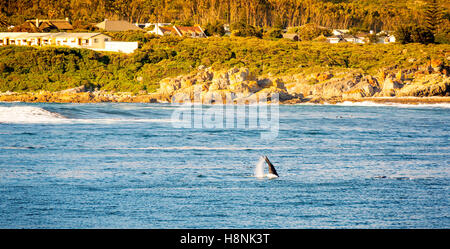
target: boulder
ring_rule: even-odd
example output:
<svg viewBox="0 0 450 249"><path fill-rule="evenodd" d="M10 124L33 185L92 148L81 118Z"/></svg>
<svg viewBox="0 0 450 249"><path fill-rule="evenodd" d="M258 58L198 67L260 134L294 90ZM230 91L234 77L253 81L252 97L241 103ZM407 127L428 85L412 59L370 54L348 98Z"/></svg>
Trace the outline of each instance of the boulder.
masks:
<svg viewBox="0 0 450 249"><path fill-rule="evenodd" d="M333 74L325 72L321 73L319 73L316 75L316 79L320 82L320 81L324 81L332 78L333 76Z"/></svg>
<svg viewBox="0 0 450 249"><path fill-rule="evenodd" d="M397 92L397 96L401 97L408 96L422 97L441 96L450 96L450 81L448 78L440 81L417 82L414 84L407 85Z"/></svg>
<svg viewBox="0 0 450 249"><path fill-rule="evenodd" d="M167 78L160 81L160 88L157 90L162 94L169 95L169 96L173 94L176 90L180 89L181 85L180 80L178 79Z"/></svg>
<svg viewBox="0 0 450 249"><path fill-rule="evenodd" d="M443 68L444 64L442 60L434 59L433 58L430 62L431 69L435 72L438 72Z"/></svg>
<svg viewBox="0 0 450 249"><path fill-rule="evenodd" d="M400 82L390 77L389 77L384 80L381 92L381 95L386 97L395 96L397 89L401 89L403 86L404 85Z"/></svg>
<svg viewBox="0 0 450 249"><path fill-rule="evenodd" d="M238 69L235 68L228 71L229 79L230 84L233 84L249 80L250 79L249 76L250 76L248 68Z"/></svg>
<svg viewBox="0 0 450 249"><path fill-rule="evenodd" d="M321 96L322 98L329 99L338 97L342 97L343 93L348 91L354 86L358 83L354 82L358 80L356 79L341 79L343 80L330 81L320 84L315 85L312 91L312 94L317 96Z"/></svg>
<svg viewBox="0 0 450 249"><path fill-rule="evenodd" d="M60 91L57 93L68 94L79 93L83 92L87 92L87 89L85 85L84 85L77 87L73 88Z"/></svg>
<svg viewBox="0 0 450 249"><path fill-rule="evenodd" d="M231 92L242 93L246 93L250 92L248 85L247 86L246 82L238 82L234 83L229 86L229 90L233 91Z"/></svg>

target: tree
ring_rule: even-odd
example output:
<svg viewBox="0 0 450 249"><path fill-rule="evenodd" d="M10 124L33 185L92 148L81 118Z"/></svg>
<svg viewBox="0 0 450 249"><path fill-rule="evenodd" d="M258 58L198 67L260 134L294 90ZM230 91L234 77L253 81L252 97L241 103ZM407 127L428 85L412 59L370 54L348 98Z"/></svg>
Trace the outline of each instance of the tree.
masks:
<svg viewBox="0 0 450 249"><path fill-rule="evenodd" d="M6 28L8 25L8 23L6 15L2 13L0 13L0 28Z"/></svg>
<svg viewBox="0 0 450 249"><path fill-rule="evenodd" d="M406 25L399 25L396 29L395 31L395 35L396 41L402 44L406 44L412 42L411 37L411 27Z"/></svg>
<svg viewBox="0 0 450 249"><path fill-rule="evenodd" d="M204 31L207 36L217 35L219 36L223 36L225 33L224 24L218 21L215 21L215 22L207 24Z"/></svg>
<svg viewBox="0 0 450 249"><path fill-rule="evenodd" d="M378 36L375 34L369 34L368 37L370 43L374 43L373 44L378 42Z"/></svg>
<svg viewBox="0 0 450 249"><path fill-rule="evenodd" d="M313 24L309 23L311 24L306 24L298 28L299 37L302 41L311 40L322 35L327 36L331 34L330 30L327 29L319 26L315 24Z"/></svg>
<svg viewBox="0 0 450 249"><path fill-rule="evenodd" d="M397 41L400 43L404 44L411 43L420 43L425 44L434 43L435 41L434 34L427 28L423 26L415 25L402 25L397 28L395 32Z"/></svg>
<svg viewBox="0 0 450 249"><path fill-rule="evenodd" d="M427 29L434 33L436 32L439 25L442 21L443 14L439 5L436 0L429 0L425 8L425 13L424 11L425 19L425 24Z"/></svg>
<svg viewBox="0 0 450 249"><path fill-rule="evenodd" d="M246 21L242 20L241 21L234 23L231 25L232 35L237 36L245 37L254 36L260 38L262 37L262 30L255 27L246 23Z"/></svg>
<svg viewBox="0 0 450 249"><path fill-rule="evenodd" d="M412 42L417 43L427 44L434 43L435 39L434 38L434 34L427 28L423 26L412 26L411 33L411 38Z"/></svg>
<svg viewBox="0 0 450 249"><path fill-rule="evenodd" d="M275 39L279 38L283 38L282 31L282 29L278 28L272 28L268 30L264 33L264 37L267 38Z"/></svg>

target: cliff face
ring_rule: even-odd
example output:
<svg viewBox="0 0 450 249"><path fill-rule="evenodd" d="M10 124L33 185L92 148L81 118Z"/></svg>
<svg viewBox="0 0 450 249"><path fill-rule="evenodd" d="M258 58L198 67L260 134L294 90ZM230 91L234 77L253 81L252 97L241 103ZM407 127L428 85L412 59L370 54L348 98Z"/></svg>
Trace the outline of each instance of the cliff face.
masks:
<svg viewBox="0 0 450 249"><path fill-rule="evenodd" d="M229 104L254 102L266 97L270 98L273 94L278 94L280 102L302 97L296 94L290 94L282 81L278 79L262 78L258 78L250 74L248 69L244 68L235 68L225 71L214 71L210 69L200 68L198 72L185 76L180 76L176 78L162 80L158 92L166 101L177 103L189 102L193 101L207 104L218 103L224 103Z"/></svg>
<svg viewBox="0 0 450 249"><path fill-rule="evenodd" d="M429 64L418 67L407 69L390 69L380 72L376 75L365 75L358 73L344 73L335 76L329 73L325 73L327 77L322 76L324 73L307 77L294 77L287 85L287 89L290 94L302 94L308 100L333 100L337 101L352 100L361 100L366 98L383 97L422 97L445 96L450 96L450 86L449 69L439 61L431 61Z"/></svg>
<svg viewBox="0 0 450 249"><path fill-rule="evenodd" d="M385 97L419 97L450 96L450 86L449 69L439 61L431 61L428 65L407 69L389 69L380 72L376 75L365 75L353 72L338 73L337 75L327 72L311 75L296 75L287 77L273 78L252 76L246 68L234 69L218 72L205 68L201 68L195 73L188 75L165 79L160 84L159 95L163 97L166 101L179 103L189 101L195 101L205 103L212 103L217 102L217 96L229 103L242 103L258 99L264 95L279 94L279 101L286 103L296 103L308 101L317 102L331 101L336 102L349 100L356 101L368 98Z"/></svg>
<svg viewBox="0 0 450 249"><path fill-rule="evenodd" d="M258 77L251 74L247 68L233 68L229 70L215 71L210 68L200 67L190 74L176 77L163 79L157 92L150 94L144 93L136 95L129 93L114 93L88 89L83 86L58 92L20 93L0 93L0 101L45 102L71 102L78 103L101 102L168 102L175 103L194 102L207 104L222 103L228 104L245 103L253 103L266 100L273 101L273 94L278 94L280 103L290 103L313 102L319 103L328 102L355 101L379 99L386 97L421 97L450 96L450 86L449 67L437 60L432 60L428 64L407 69L388 69L381 71L376 75L367 75L356 72L345 72L337 73L325 72L308 75L294 75L283 77ZM441 101L448 101L450 98L446 98Z"/></svg>

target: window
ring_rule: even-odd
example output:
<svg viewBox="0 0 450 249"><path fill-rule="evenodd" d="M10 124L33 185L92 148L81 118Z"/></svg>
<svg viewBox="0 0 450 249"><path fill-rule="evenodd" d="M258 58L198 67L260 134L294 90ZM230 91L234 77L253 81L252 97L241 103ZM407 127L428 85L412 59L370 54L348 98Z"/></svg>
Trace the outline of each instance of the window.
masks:
<svg viewBox="0 0 450 249"><path fill-rule="evenodd" d="M104 39L105 43L106 42L110 40L107 38Z"/></svg>
<svg viewBox="0 0 450 249"><path fill-rule="evenodd" d="M98 39L94 38L94 43L98 43Z"/></svg>

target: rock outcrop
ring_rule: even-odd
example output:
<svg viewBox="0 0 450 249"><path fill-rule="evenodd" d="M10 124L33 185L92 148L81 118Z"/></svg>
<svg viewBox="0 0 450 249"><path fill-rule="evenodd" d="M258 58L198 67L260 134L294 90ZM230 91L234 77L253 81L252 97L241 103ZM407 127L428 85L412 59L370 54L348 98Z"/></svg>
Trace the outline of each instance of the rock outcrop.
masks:
<svg viewBox="0 0 450 249"><path fill-rule="evenodd" d="M274 96L278 96L280 101L284 101L292 99L296 97L288 92L284 84L281 80L277 79L264 78L260 79L250 74L249 70L245 68L233 68L229 70L217 71L213 71L209 68L204 68L192 74L180 77L165 79L161 81L158 93L171 101L175 103L182 103L190 101L208 104L217 103L223 103L230 104L234 103L255 102L266 98L272 101ZM189 84L184 83L189 81Z"/></svg>
<svg viewBox="0 0 450 249"><path fill-rule="evenodd" d="M358 101L377 98L382 99L397 97L419 97L450 96L450 67L440 60L431 60L427 64L406 69L388 68L374 75L364 74L357 70L351 70L340 72L324 72L306 75L292 75L281 77L264 77L252 75L247 68L234 68L227 70L214 71L210 68L200 67L190 74L161 80L159 90L155 93L142 92L138 94L126 93L118 93L95 90L85 86L54 92L43 91L36 93L16 93L12 92L0 93L0 101L45 102L71 102L78 103L101 102L143 102L147 103L162 102L171 102L175 103L194 102L207 104L222 103L230 104L237 103L254 103L260 101L279 101L283 103L296 103L308 101L318 103L326 102L331 103L349 100Z"/></svg>

